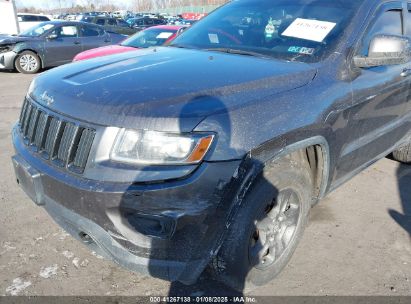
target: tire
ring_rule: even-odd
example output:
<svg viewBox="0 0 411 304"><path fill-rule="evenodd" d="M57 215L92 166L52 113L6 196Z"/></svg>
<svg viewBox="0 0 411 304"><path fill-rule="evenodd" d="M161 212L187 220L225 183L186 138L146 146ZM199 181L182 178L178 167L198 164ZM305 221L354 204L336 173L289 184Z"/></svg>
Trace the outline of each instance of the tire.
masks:
<svg viewBox="0 0 411 304"><path fill-rule="evenodd" d="M21 73L28 74L34 74L38 72L41 68L41 61L38 55L31 51L24 51L17 56L15 60L15 66L17 70Z"/></svg>
<svg viewBox="0 0 411 304"><path fill-rule="evenodd" d="M394 160L404 163L409 164L411 164L411 142L400 147L392 153Z"/></svg>
<svg viewBox="0 0 411 304"><path fill-rule="evenodd" d="M264 285L276 277L287 264L291 258L302 236L307 221L312 199L312 180L309 172L306 167L290 159L282 159L271 163L265 166L264 171L256 180L246 196L232 224L225 240L217 255L210 265L214 277L221 282L239 291L248 290ZM266 241L270 238L267 232L271 233L271 243ZM268 242L271 247L266 251ZM263 226L269 228L264 231Z"/></svg>

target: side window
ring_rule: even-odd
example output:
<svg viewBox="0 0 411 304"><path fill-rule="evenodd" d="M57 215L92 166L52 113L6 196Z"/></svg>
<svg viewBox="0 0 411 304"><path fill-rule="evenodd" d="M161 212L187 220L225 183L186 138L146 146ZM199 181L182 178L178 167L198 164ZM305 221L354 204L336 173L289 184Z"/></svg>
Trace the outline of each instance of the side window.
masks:
<svg viewBox="0 0 411 304"><path fill-rule="evenodd" d="M53 34L54 33L60 38L77 37L77 27L75 26L62 26L53 30Z"/></svg>
<svg viewBox="0 0 411 304"><path fill-rule="evenodd" d="M50 21L50 19L48 17L44 16L39 16L39 21L43 21L41 22L46 21Z"/></svg>
<svg viewBox="0 0 411 304"><path fill-rule="evenodd" d="M402 34L402 10L388 10L379 16L368 32L363 42L362 50L361 51L362 55L368 55L368 48L371 41L374 36L378 34L396 35L401 36Z"/></svg>
<svg viewBox="0 0 411 304"><path fill-rule="evenodd" d="M37 16L27 15L22 15L22 20L25 22L36 22L38 21Z"/></svg>
<svg viewBox="0 0 411 304"><path fill-rule="evenodd" d="M90 26L83 26L81 29L81 33L83 37L87 37L98 36L100 35L99 30L99 28Z"/></svg>
<svg viewBox="0 0 411 304"><path fill-rule="evenodd" d="M116 20L114 19L109 19L107 21L109 26L110 25L115 25L113 26L117 25L116 22Z"/></svg>
<svg viewBox="0 0 411 304"><path fill-rule="evenodd" d="M117 20L118 26L123 27L129 27L128 23L122 20Z"/></svg>
<svg viewBox="0 0 411 304"><path fill-rule="evenodd" d="M142 26L144 24L144 20L140 19L142 20L139 20L135 23L139 26Z"/></svg>
<svg viewBox="0 0 411 304"><path fill-rule="evenodd" d="M96 24L104 26L105 22L105 19L97 19L97 20Z"/></svg>

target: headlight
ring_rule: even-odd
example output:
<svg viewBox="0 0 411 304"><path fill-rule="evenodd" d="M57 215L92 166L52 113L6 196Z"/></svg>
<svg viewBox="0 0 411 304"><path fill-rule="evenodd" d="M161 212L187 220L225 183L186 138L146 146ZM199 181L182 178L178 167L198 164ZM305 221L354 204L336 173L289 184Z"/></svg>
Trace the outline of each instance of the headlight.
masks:
<svg viewBox="0 0 411 304"><path fill-rule="evenodd" d="M0 53L2 53L10 51L13 49L13 45L0 45Z"/></svg>
<svg viewBox="0 0 411 304"><path fill-rule="evenodd" d="M211 145L214 135L206 134L177 134L149 131L139 131L123 129L117 137L115 144L111 153L111 159L115 161L140 164L154 164L158 165L169 164L195 164L200 162L204 157Z"/></svg>

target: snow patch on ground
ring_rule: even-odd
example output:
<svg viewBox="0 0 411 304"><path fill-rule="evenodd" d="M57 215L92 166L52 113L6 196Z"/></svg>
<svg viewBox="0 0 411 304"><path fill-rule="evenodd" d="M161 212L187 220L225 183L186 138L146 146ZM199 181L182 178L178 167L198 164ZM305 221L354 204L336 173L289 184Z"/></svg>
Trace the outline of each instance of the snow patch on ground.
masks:
<svg viewBox="0 0 411 304"><path fill-rule="evenodd" d="M70 251L69 251L66 250L62 252L62 256L63 254L66 258L70 259L74 257L74 253L73 253Z"/></svg>
<svg viewBox="0 0 411 304"><path fill-rule="evenodd" d="M77 268L79 268L79 263L80 259L77 257L75 257L72 261L73 265Z"/></svg>
<svg viewBox="0 0 411 304"><path fill-rule="evenodd" d="M61 241L65 240L69 235L67 232L63 231L62 230L59 234L58 240L59 239Z"/></svg>
<svg viewBox="0 0 411 304"><path fill-rule="evenodd" d="M57 275L57 273L58 265L56 264L53 265L48 267L43 267L39 273L40 277L47 279L51 277L52 276Z"/></svg>
<svg viewBox="0 0 411 304"><path fill-rule="evenodd" d="M17 278L13 280L13 284L10 286L6 288L6 293L8 293L13 296L15 296L19 294L22 291L31 285L33 284L29 281L24 281L20 278Z"/></svg>
<svg viewBox="0 0 411 304"><path fill-rule="evenodd" d="M3 248L7 249L6 250L6 251L15 250L16 248L15 246L11 246L13 245L9 242L4 242Z"/></svg>
<svg viewBox="0 0 411 304"><path fill-rule="evenodd" d="M104 259L104 257L98 254L94 251L90 252L92 253L92 255L99 259Z"/></svg>
<svg viewBox="0 0 411 304"><path fill-rule="evenodd" d="M81 267L85 267L89 264L89 260L88 259L84 259L80 264Z"/></svg>

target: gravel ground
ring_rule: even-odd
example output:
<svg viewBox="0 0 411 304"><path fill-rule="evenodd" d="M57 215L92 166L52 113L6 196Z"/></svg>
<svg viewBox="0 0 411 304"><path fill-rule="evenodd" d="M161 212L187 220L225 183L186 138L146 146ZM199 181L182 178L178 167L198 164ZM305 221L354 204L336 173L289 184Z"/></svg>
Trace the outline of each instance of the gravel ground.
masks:
<svg viewBox="0 0 411 304"><path fill-rule="evenodd" d="M279 277L268 285L252 291L249 295L411 295L411 166L400 165L390 159L383 159L331 194L312 210L310 223L306 230L303 240L289 264ZM23 98L33 76L0 72L0 225L0 295L75 295L79 296L100 295L165 295L169 292L180 295L224 294L229 292L226 288L203 277L198 284L188 287L129 272L90 252L58 227L42 208L35 206L16 185L10 158L13 154L10 129L18 117Z"/></svg>

